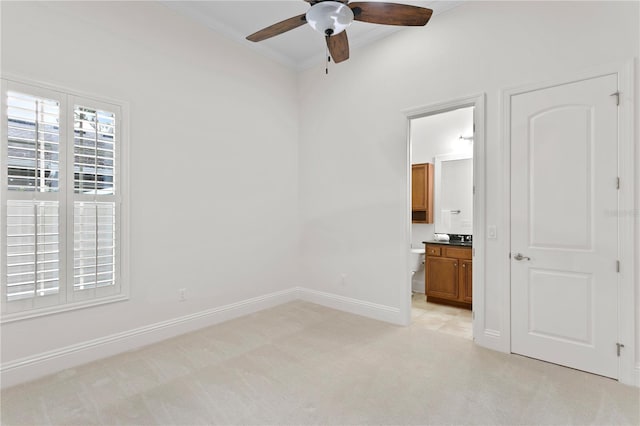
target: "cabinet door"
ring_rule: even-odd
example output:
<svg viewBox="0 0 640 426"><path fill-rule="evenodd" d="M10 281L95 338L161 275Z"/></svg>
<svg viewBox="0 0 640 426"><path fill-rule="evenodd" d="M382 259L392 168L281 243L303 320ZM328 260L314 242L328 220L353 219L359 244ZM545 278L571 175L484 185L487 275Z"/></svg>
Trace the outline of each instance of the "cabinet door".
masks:
<svg viewBox="0 0 640 426"><path fill-rule="evenodd" d="M412 165L412 210L426 210L427 208L426 183L427 171L423 164Z"/></svg>
<svg viewBox="0 0 640 426"><path fill-rule="evenodd" d="M472 261L465 260L461 260L460 263L459 280L460 278L460 300L462 301L472 303Z"/></svg>
<svg viewBox="0 0 640 426"><path fill-rule="evenodd" d="M454 300L458 300L459 296L459 289L458 276L459 262L457 259L445 258L437 258L427 257L426 262L426 287L425 291L428 298L430 296L445 299Z"/></svg>
<svg viewBox="0 0 640 426"><path fill-rule="evenodd" d="M412 164L412 180L411 184L412 194L412 223L433 223L433 177L434 173L433 164L430 163Z"/></svg>

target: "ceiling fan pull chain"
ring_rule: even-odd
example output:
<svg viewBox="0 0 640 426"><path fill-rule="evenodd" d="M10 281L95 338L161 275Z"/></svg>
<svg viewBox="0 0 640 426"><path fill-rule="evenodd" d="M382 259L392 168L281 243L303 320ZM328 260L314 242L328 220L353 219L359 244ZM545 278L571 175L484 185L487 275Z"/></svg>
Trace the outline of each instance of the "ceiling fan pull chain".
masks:
<svg viewBox="0 0 640 426"><path fill-rule="evenodd" d="M325 47L326 55L326 61L325 74L328 75L328 69L329 63L331 58L329 54L328 47Z"/></svg>

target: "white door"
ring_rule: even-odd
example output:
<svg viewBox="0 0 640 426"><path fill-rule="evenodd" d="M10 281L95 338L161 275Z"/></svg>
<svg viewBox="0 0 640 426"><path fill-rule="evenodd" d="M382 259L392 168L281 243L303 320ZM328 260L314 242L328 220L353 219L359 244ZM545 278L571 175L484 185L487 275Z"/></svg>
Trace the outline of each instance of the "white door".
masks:
<svg viewBox="0 0 640 426"><path fill-rule="evenodd" d="M511 279L512 352L613 378L618 378L617 337L618 332L617 221L617 112L616 97L610 95L617 91L617 76L613 74L514 95L511 104Z"/></svg>

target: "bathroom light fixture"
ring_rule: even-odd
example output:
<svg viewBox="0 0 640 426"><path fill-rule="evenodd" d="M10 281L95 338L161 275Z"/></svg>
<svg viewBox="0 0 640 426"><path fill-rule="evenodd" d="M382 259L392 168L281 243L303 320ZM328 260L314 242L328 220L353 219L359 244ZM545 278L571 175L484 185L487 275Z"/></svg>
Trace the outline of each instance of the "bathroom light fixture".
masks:
<svg viewBox="0 0 640 426"><path fill-rule="evenodd" d="M350 26L354 19L354 13L348 6L343 3L336 1L324 1L312 5L306 15L306 20L312 28L326 36L332 36L340 33Z"/></svg>

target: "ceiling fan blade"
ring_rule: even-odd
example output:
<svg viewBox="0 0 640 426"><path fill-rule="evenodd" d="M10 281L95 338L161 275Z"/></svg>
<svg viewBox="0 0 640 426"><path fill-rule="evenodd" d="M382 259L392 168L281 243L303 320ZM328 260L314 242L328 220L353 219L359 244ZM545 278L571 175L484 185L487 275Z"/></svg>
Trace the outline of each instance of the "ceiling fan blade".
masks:
<svg viewBox="0 0 640 426"><path fill-rule="evenodd" d="M431 9L416 6L400 4L379 2L355 2L347 5L353 10L355 20L364 22L380 24L404 26L424 26L429 20L433 12Z"/></svg>
<svg viewBox="0 0 640 426"><path fill-rule="evenodd" d="M346 31L344 31L332 36L326 36L326 41L330 54L332 58L335 63L339 63L348 59L349 57L349 46Z"/></svg>
<svg viewBox="0 0 640 426"><path fill-rule="evenodd" d="M313 5L314 4L318 3L324 0L302 0ZM336 1L346 4L350 1L348 0L333 0Z"/></svg>
<svg viewBox="0 0 640 426"><path fill-rule="evenodd" d="M296 28L306 23L306 14L303 14L287 19L272 25L256 32L246 37L246 39L250 41L257 42L270 38Z"/></svg>

